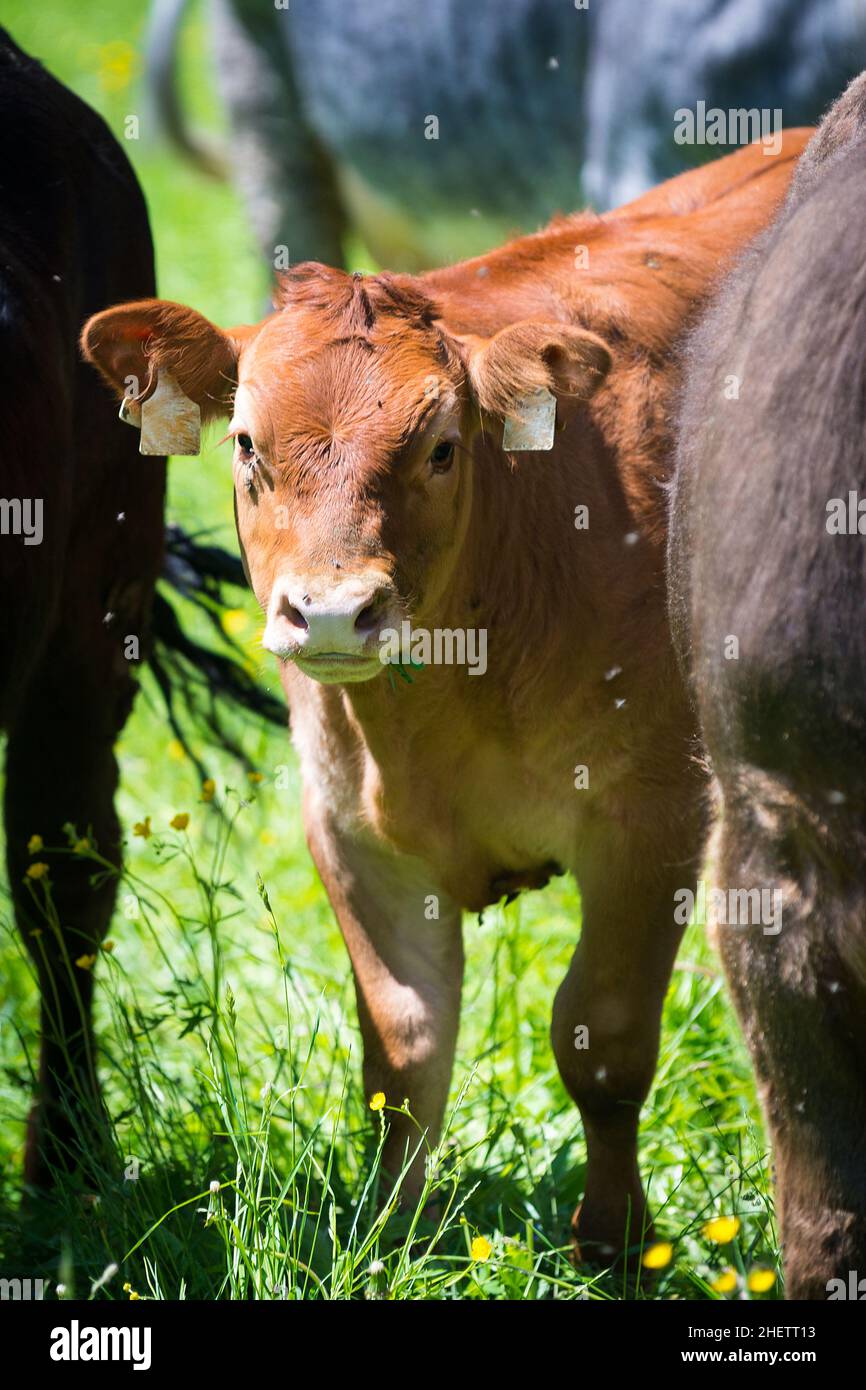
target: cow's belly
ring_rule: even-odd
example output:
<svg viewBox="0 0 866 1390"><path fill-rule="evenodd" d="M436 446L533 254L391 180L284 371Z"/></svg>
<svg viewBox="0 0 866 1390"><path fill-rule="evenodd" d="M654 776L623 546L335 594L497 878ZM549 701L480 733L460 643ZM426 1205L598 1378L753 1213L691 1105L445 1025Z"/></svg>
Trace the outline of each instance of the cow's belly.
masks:
<svg viewBox="0 0 866 1390"><path fill-rule="evenodd" d="M475 781L471 767L452 795L453 815L438 815L435 820L436 868L447 891L466 909L476 910L523 889L543 887L552 876L574 869L586 822L586 807L568 782L564 792L548 783L515 775L515 769L504 767L485 782Z"/></svg>
<svg viewBox="0 0 866 1390"><path fill-rule="evenodd" d="M353 809L356 821L395 851L422 861L430 870L431 892L443 891L464 909L476 911L524 888L540 888L554 875L575 867L586 809L569 782L563 792L534 778L520 777L504 758L500 767L491 767L492 758L486 757L483 768L470 762L448 772L441 765L403 769L392 777L390 768L368 767L363 790Z"/></svg>
<svg viewBox="0 0 866 1390"><path fill-rule="evenodd" d="M395 855L406 855L430 868L430 892L444 892L465 910L477 910L521 888L541 887L553 874L575 870L590 822L601 813L605 790L626 775L628 763L625 751L612 746L602 758L596 739L592 770L593 787L579 786L587 739L565 733L562 725L541 736L549 741L519 744L494 738L459 741L447 727L438 730L436 739L393 730L379 741L359 742L355 730L305 683L303 700L291 696L293 737L301 759L308 814L328 823L334 834L367 839L371 836Z"/></svg>

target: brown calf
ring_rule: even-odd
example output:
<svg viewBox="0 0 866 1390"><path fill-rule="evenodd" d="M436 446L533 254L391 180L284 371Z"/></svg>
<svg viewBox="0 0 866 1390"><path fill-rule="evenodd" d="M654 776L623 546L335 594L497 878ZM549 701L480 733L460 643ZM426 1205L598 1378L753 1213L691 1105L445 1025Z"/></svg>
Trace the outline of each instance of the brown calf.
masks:
<svg viewBox="0 0 866 1390"><path fill-rule="evenodd" d="M360 276L304 264L281 279L277 312L257 326L221 331L190 309L156 301L123 305L95 317L84 330L84 351L116 388L133 375L150 391L165 372L211 417L231 412L238 530L250 580L268 620L264 643L280 657L302 769L307 837L352 957L365 1050L364 1086L409 1104L431 1143L437 1135L449 1087L459 1014L462 968L461 915L564 870L576 874L583 902L583 935L554 1005L552 1040L563 1080L582 1111L588 1149L587 1182L575 1235L606 1259L640 1236L648 1217L637 1162L638 1115L654 1072L661 1009L681 931L674 919L674 892L695 878L702 841L702 783L693 758L695 723L672 653L665 610L665 493L671 453L672 348L731 257L768 222L783 196L807 134L793 131L776 159L753 147L672 181L613 215L572 217L474 261L418 277ZM486 659L472 667L426 662L411 684L384 676L381 644L405 619L428 633L486 634ZM544 386L557 392L554 447L512 460L502 454L503 417L526 416L525 397ZM395 1170L418 1135L409 1121L396 1120L385 1157ZM589 1028L589 1050L574 1047L579 1025ZM424 1176L420 1155L408 1175L416 1188Z"/></svg>

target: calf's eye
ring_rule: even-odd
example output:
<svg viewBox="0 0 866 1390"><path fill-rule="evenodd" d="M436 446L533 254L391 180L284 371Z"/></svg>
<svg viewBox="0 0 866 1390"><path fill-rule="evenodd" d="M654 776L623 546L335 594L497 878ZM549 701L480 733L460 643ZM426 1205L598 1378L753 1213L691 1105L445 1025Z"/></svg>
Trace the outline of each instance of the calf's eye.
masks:
<svg viewBox="0 0 866 1390"><path fill-rule="evenodd" d="M441 474L447 472L452 465L454 454L454 443L442 440L435 447L431 453L430 462L433 472Z"/></svg>
<svg viewBox="0 0 866 1390"><path fill-rule="evenodd" d="M250 435L241 433L236 436L238 446L242 455L252 455L254 452L253 445Z"/></svg>

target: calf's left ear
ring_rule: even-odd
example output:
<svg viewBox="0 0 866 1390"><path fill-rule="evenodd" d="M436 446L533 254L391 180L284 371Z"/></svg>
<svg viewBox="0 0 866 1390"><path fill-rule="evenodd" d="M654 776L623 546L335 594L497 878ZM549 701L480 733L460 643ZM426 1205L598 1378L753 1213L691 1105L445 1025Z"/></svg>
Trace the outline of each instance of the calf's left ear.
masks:
<svg viewBox="0 0 866 1390"><path fill-rule="evenodd" d="M199 453L199 422L228 414L237 376L237 361L241 344L256 329L240 328L223 331L192 309L171 302L152 299L121 304L91 317L84 327L81 338L82 355L94 365L122 399L121 417L142 427L142 453Z"/></svg>
<svg viewBox="0 0 866 1390"><path fill-rule="evenodd" d="M583 401L590 399L610 369L612 357L604 341L595 334L572 325L524 320L508 326L489 339L466 337L457 340L475 400L483 412L502 418L506 421L504 447L552 448L553 393ZM508 445L509 425L521 421L528 426L523 436L531 442ZM541 422L542 434L545 416L551 426L550 443L532 443L533 432ZM517 440L519 431L514 428L513 435Z"/></svg>

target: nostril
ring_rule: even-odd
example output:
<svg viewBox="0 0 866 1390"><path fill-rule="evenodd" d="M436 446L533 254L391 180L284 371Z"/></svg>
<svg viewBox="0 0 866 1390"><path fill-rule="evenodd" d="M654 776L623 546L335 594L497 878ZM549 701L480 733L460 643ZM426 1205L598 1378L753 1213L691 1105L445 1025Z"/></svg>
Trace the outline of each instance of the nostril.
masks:
<svg viewBox="0 0 866 1390"><path fill-rule="evenodd" d="M357 616L354 624L356 631L363 633L367 633L373 630L377 624L380 607L380 601L374 600L363 608Z"/></svg>
<svg viewBox="0 0 866 1390"><path fill-rule="evenodd" d="M360 611L355 621L355 629L360 632L365 632L370 630L375 623L375 616L377 607L375 603L370 603Z"/></svg>
<svg viewBox="0 0 866 1390"><path fill-rule="evenodd" d="M285 609L285 615L291 624L302 631L307 631L309 626L307 621L298 609L289 603Z"/></svg>

